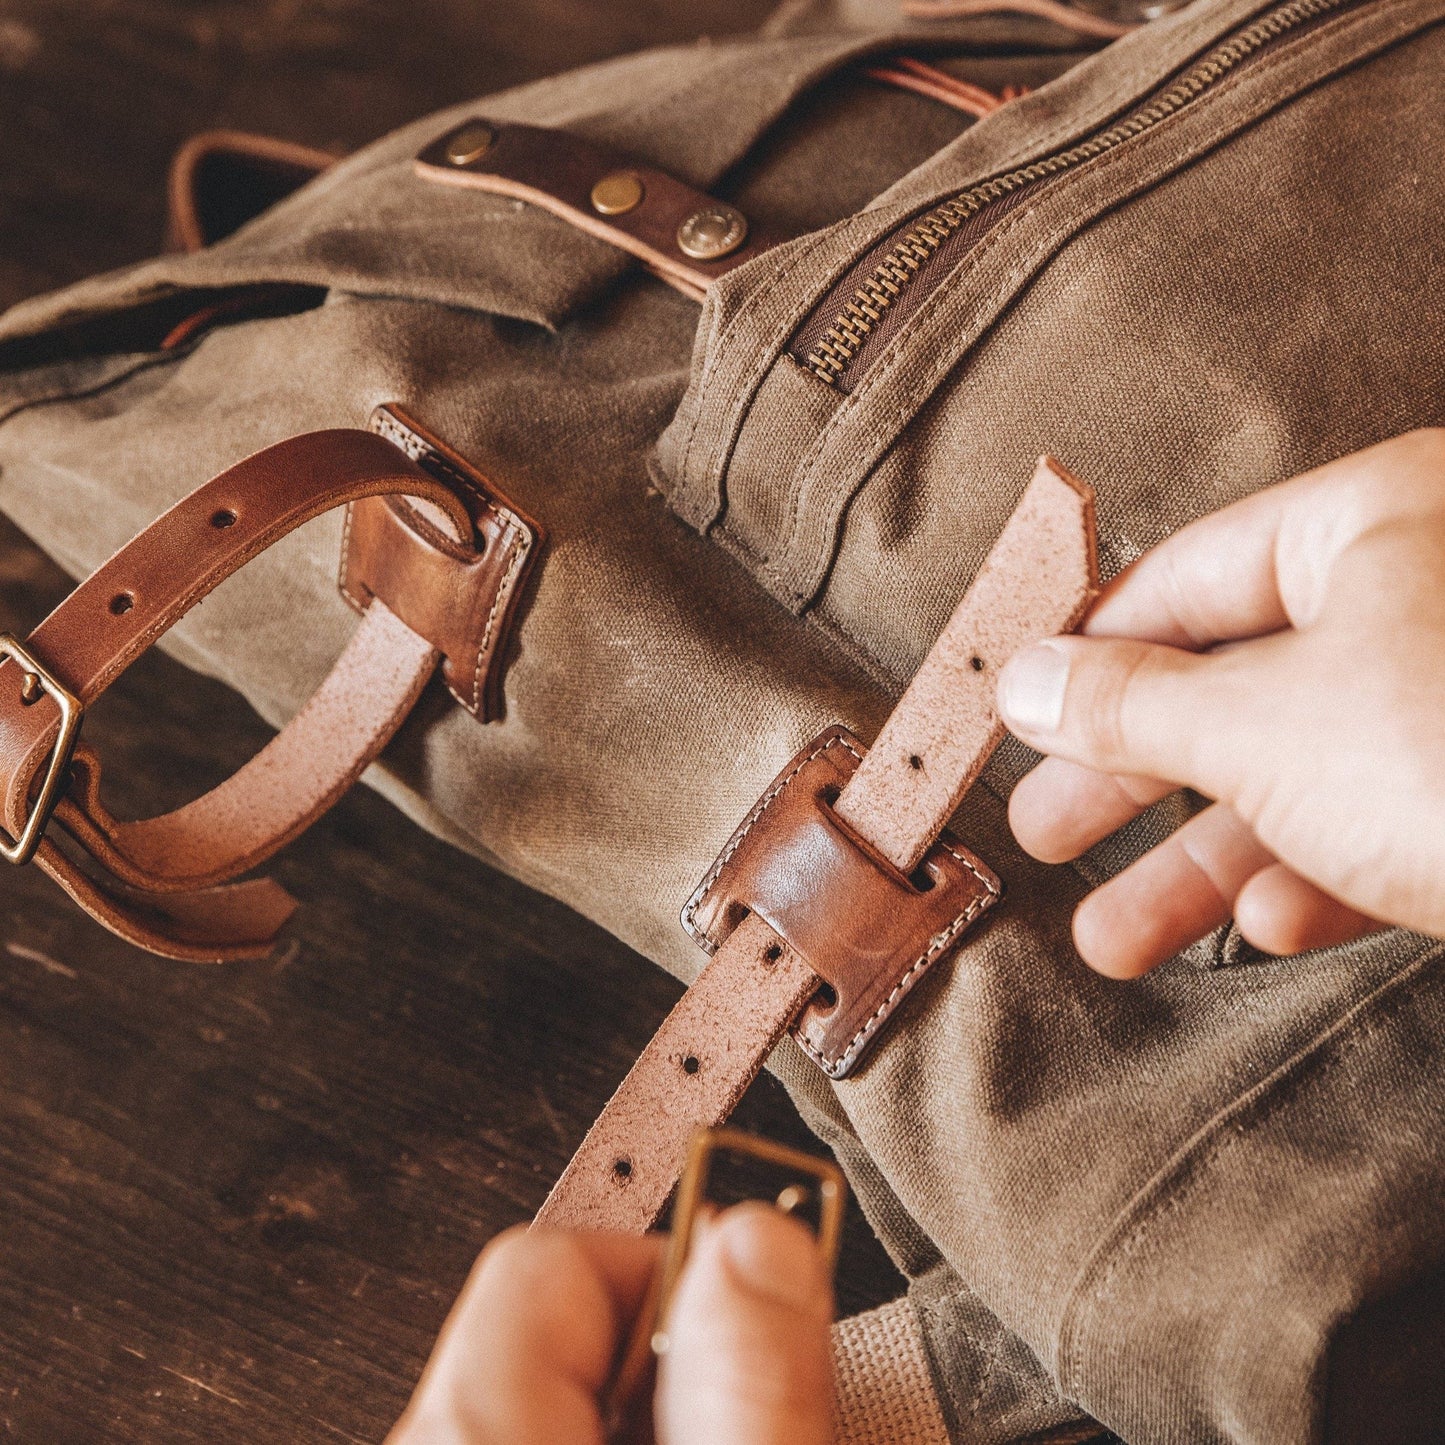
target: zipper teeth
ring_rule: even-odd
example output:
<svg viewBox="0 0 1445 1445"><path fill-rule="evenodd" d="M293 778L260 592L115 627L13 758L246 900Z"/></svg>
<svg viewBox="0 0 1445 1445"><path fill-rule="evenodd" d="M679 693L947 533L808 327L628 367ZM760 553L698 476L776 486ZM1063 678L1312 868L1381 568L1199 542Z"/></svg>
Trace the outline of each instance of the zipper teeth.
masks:
<svg viewBox="0 0 1445 1445"><path fill-rule="evenodd" d="M1344 5L1349 0L1291 0L1223 42L1162 93L1118 123L1071 148L975 186L927 213L874 268L808 355L806 364L823 382L834 386L882 317L946 239L990 203L1034 183L1046 180L1095 158L1150 129L1181 109L1263 46L1301 24Z"/></svg>

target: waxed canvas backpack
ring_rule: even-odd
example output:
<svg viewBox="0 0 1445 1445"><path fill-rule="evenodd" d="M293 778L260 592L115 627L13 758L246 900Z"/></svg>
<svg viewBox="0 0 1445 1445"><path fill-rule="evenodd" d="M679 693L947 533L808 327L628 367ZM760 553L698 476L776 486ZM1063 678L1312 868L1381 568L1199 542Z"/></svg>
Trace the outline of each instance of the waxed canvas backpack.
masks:
<svg viewBox="0 0 1445 1445"><path fill-rule="evenodd" d="M664 1206L692 1128L721 1120L766 1059L840 1163L911 1288L905 1300L838 1326L840 1437L850 1441L1086 1438L1099 1420L1131 1442L1424 1439L1441 1352L1441 946L1397 931L1297 959L1266 959L1223 931L1127 988L1086 974L1068 939L1073 904L1184 816L1176 797L1069 867L1043 867L1012 843L1004 803L1029 755L999 735L991 681L1013 646L1077 622L1096 585L1192 517L1313 465L1442 417L1445 7L1439 0L1203 0L1136 31L1031 0L1034 15L868 0L802 0L755 38L635 55L428 117L340 163L290 146L223 135L192 146L176 168L173 254L17 307L0 324L0 506L84 583L30 638L0 641L0 756L7 853L36 863L110 928L177 960L241 958L271 947L296 902L256 870L363 773L419 823L594 918L693 986L558 1183L543 1218L644 1229ZM164 818L122 822L102 805L84 709L154 641L236 687L282 732L222 788Z"/></svg>

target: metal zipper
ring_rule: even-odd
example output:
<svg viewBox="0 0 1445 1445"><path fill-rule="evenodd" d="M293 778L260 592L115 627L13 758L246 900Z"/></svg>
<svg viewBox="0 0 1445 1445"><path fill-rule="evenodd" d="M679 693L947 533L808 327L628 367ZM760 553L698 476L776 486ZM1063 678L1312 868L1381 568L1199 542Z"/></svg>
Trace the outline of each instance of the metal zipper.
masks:
<svg viewBox="0 0 1445 1445"><path fill-rule="evenodd" d="M1159 125L1273 44L1360 0L1291 0L1239 30L1125 118L1065 150L969 188L884 239L850 269L811 314L787 347L791 355L829 386L848 392L871 351L921 302L988 230L1036 188L1113 150Z"/></svg>

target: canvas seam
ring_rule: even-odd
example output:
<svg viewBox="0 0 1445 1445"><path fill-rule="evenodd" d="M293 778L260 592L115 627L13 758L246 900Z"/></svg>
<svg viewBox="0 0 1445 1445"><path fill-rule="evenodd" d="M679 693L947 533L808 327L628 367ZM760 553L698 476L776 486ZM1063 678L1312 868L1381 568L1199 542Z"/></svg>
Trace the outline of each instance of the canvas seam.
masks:
<svg viewBox="0 0 1445 1445"><path fill-rule="evenodd" d="M867 227L855 250L807 301L789 309L788 319L780 323L760 347L749 342L749 351L760 351L765 359L749 370L743 383L734 390L750 393L771 366L782 343L850 266L892 229L928 211L969 182L954 180L931 191L926 197L890 207L883 214L890 217L874 230ZM711 380L731 337L752 308L776 290L786 274L836 235L877 216L880 212L869 207L817 233L813 242L745 299L718 335L714 352L698 382L699 397ZM1117 110L1106 107L1091 121L1067 114L1043 131L1024 137L977 178L976 184L1021 164L1052 147L1061 137L1076 133L1081 135L1105 123ZM1192 38L1173 66L1165 69L1140 92L1140 97L1162 82L1169 70L1189 63L1217 44L1230 27ZM694 441L706 409L697 406L689 425L682 466L683 476L687 478ZM721 508L722 482L741 422L741 415L731 440L716 464L719 512ZM1263 0L1257 10L1268 8ZM739 412L748 410L746 400Z"/></svg>
<svg viewBox="0 0 1445 1445"><path fill-rule="evenodd" d="M1082 1316L1085 1309L1102 1303L1116 1284L1120 1271L1155 1225L1180 1210L1208 1166L1269 1119L1287 1097L1285 1086L1312 1062L1330 1064L1389 1025L1389 1016L1368 1017L1373 1009L1395 1001L1400 991L1445 958L1445 950L1437 946L1426 950L1331 1022L1258 1084L1217 1111L1119 1215L1084 1263L1067 1298L1059 1337L1057 1374L1063 1388L1072 1398L1082 1398ZM1254 1108L1254 1116L1229 1130L1230 1123ZM1089 1278L1108 1260L1092 1286ZM1127 1234L1122 1233L1132 1218L1134 1224Z"/></svg>

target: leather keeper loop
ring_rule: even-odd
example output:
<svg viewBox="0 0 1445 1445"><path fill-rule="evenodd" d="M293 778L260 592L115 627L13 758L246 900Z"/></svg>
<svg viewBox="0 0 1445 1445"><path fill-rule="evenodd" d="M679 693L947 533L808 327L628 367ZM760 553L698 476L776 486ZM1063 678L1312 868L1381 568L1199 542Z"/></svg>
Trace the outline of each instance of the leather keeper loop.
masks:
<svg viewBox="0 0 1445 1445"><path fill-rule="evenodd" d="M789 763L741 825L685 907L681 920L692 938L712 954L750 911L766 921L836 994L835 1003L816 996L792 1030L797 1041L831 1078L842 1079L855 1069L908 992L1003 893L994 873L945 831L909 878L843 823L830 805L859 766L867 750L847 729L835 726L825 731Z"/></svg>
<svg viewBox="0 0 1445 1445"><path fill-rule="evenodd" d="M540 541L540 528L501 496L495 486L411 418L383 405L372 416L371 427L456 492L470 511L474 533L471 546L461 546L402 496L368 497L350 505L342 552L341 591L351 605L363 613L374 597L443 654L442 676L456 701L483 722L502 715L501 663L511 621Z"/></svg>

